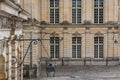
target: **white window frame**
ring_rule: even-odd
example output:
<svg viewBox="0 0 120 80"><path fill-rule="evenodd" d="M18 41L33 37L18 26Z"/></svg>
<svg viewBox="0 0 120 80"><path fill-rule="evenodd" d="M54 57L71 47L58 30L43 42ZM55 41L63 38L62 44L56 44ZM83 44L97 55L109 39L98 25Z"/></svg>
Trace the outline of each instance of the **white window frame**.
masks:
<svg viewBox="0 0 120 80"><path fill-rule="evenodd" d="M50 20L50 22L49 22L50 24L58 24L60 22L60 20L58 21L58 23L56 23L56 21L55 20L57 19L55 18L56 12L55 12L56 9L58 9L59 10L59 6L58 7L55 7L55 0L54 0L54 7L52 7L50 6L50 12L52 8L54 10L54 23L51 23L51 18L49 19ZM60 2L60 0L58 0ZM59 4L60 5L60 3ZM51 5L51 4L50 4ZM51 13L50 13L51 14ZM58 15L59 15L59 14Z"/></svg>
<svg viewBox="0 0 120 80"><path fill-rule="evenodd" d="M95 0L94 1L94 23L96 24L102 24L104 23L104 0L103 1L103 7L100 7L99 2L101 1L99 0L98 1L98 5L99 6L95 7ZM103 9L103 22L101 23L100 22L100 17L99 19L100 15L100 9ZM95 20L95 9L99 10L98 11L97 14L98 12L98 18L97 16L98 20L97 18L98 22L96 23Z"/></svg>
<svg viewBox="0 0 120 80"><path fill-rule="evenodd" d="M55 38L57 37L51 37L49 38L54 38L54 40L53 44L50 43L50 57L54 59L57 58L56 55L57 55L56 52L56 45L59 46L59 49L60 47L60 45L59 45L60 41L59 42L57 45L56 42ZM51 53L51 45L52 46L54 46L53 53ZM59 57L60 49L59 50L58 53L59 51L58 55L58 59ZM54 55L53 58L51 54L55 54ZM57 38L59 38L58 36ZM50 39L50 41L51 41L51 40Z"/></svg>
<svg viewBox="0 0 120 80"><path fill-rule="evenodd" d="M78 17L78 9L80 9L81 12L82 11L81 9L82 8L77 6L77 1L79 0L76 0L76 6L74 8L72 3L72 24L77 24L81 24L81 20L80 19L80 23L78 23L78 19L77 21ZM77 10L76 11L76 23L73 23L73 9ZM81 7L82 5L82 0L81 1ZM79 13L81 14L83 12ZM79 16L83 17L81 15Z"/></svg>
<svg viewBox="0 0 120 80"><path fill-rule="evenodd" d="M81 58L82 48L81 41L81 37L74 37L73 35L72 39L72 43L73 42L73 38L77 38L76 39L75 43L73 43L72 44L72 58L74 59L80 59ZM76 46L76 52L75 50L76 54L75 52L75 58L73 56L73 45ZM80 52L79 54L78 51L78 46L80 46L81 47ZM78 38L80 38L80 43L78 43ZM80 57L79 57L76 55L80 54Z"/></svg>
<svg viewBox="0 0 120 80"><path fill-rule="evenodd" d="M101 59L104 57L104 41L104 37L101 37L97 36L95 37L94 38L94 58L99 59ZM100 45L102 45L103 46L102 51L103 49L102 53L103 51L102 55L103 57L101 58L100 57L100 47L99 49ZM96 55L95 50L95 45L99 46L97 47L97 51L98 57L95 57L95 53ZM103 38L103 43L100 43L100 38ZM99 38L98 39L97 43L95 43L95 38Z"/></svg>

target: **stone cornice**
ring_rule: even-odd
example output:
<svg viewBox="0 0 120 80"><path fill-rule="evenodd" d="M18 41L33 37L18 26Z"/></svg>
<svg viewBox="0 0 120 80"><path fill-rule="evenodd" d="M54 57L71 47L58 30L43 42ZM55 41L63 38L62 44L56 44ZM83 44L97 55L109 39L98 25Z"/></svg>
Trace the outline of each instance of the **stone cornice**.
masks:
<svg viewBox="0 0 120 80"><path fill-rule="evenodd" d="M30 18L30 13L29 13L20 7L21 6L16 3L11 2L13 1L8 0L4 0L4 2L0 2L0 10L6 13L14 16L18 16L20 18L24 19L28 19L29 16Z"/></svg>
<svg viewBox="0 0 120 80"><path fill-rule="evenodd" d="M43 28L41 27L52 28L65 28L63 27L72 28L84 28L88 27L93 28L104 28L113 27L117 27L115 26L119 27L118 23L117 25L101 24L92 24L90 25L78 24L65 25L55 24L48 24L46 25L41 25L37 27Z"/></svg>

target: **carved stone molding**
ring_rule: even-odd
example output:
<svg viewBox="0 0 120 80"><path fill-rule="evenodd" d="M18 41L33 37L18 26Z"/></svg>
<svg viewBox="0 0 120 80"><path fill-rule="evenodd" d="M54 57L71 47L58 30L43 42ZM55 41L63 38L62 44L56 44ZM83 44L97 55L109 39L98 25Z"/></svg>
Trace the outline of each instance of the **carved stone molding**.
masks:
<svg viewBox="0 0 120 80"><path fill-rule="evenodd" d="M10 27L12 22L11 19L3 16L0 16L0 29L9 29Z"/></svg>
<svg viewBox="0 0 120 80"><path fill-rule="evenodd" d="M13 26L16 28L20 27L22 25L22 21L15 19L10 18L3 16L0 15L0 29L10 29L12 25ZM13 22L14 20L14 24Z"/></svg>

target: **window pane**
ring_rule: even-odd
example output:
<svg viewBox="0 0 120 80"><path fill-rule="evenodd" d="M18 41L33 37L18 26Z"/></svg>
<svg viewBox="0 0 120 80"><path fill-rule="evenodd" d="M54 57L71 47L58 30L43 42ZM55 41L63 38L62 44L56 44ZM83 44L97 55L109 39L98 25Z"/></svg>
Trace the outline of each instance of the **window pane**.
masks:
<svg viewBox="0 0 120 80"><path fill-rule="evenodd" d="M94 23L103 23L103 0L94 0Z"/></svg>
<svg viewBox="0 0 120 80"><path fill-rule="evenodd" d="M97 44L98 44L98 37L94 37L94 43Z"/></svg>
<svg viewBox="0 0 120 80"><path fill-rule="evenodd" d="M75 44L76 42L76 37L72 37L72 43Z"/></svg>
<svg viewBox="0 0 120 80"><path fill-rule="evenodd" d="M50 7L54 7L54 0L50 0Z"/></svg>
<svg viewBox="0 0 120 80"><path fill-rule="evenodd" d="M50 52L51 58L59 58L59 37L50 37Z"/></svg>
<svg viewBox="0 0 120 80"><path fill-rule="evenodd" d="M76 58L76 45L72 45L72 58Z"/></svg>
<svg viewBox="0 0 120 80"><path fill-rule="evenodd" d="M77 7L81 7L81 0L77 0Z"/></svg>
<svg viewBox="0 0 120 80"><path fill-rule="evenodd" d="M50 0L50 23L59 23L59 0Z"/></svg>
<svg viewBox="0 0 120 80"><path fill-rule="evenodd" d="M81 23L81 0L72 0L72 23L77 23L75 24L80 23Z"/></svg>
<svg viewBox="0 0 120 80"><path fill-rule="evenodd" d="M76 9L72 9L72 23L76 23Z"/></svg>
<svg viewBox="0 0 120 80"><path fill-rule="evenodd" d="M56 45L56 49L55 58L59 58L59 45Z"/></svg>
<svg viewBox="0 0 120 80"><path fill-rule="evenodd" d="M81 58L81 45L78 45L77 48L77 58Z"/></svg>
<svg viewBox="0 0 120 80"><path fill-rule="evenodd" d="M94 40L94 57L97 58L103 58L103 44L104 46L103 41L103 37L95 37Z"/></svg>
<svg viewBox="0 0 120 80"><path fill-rule="evenodd" d="M98 0L94 0L94 7L98 7Z"/></svg>
<svg viewBox="0 0 120 80"><path fill-rule="evenodd" d="M55 43L58 44L59 44L59 37L55 37Z"/></svg>
<svg viewBox="0 0 120 80"><path fill-rule="evenodd" d="M103 45L103 37L99 37L99 43L102 43Z"/></svg>
<svg viewBox="0 0 120 80"><path fill-rule="evenodd" d="M72 7L76 7L76 0L72 0Z"/></svg>
<svg viewBox="0 0 120 80"><path fill-rule="evenodd" d="M78 37L77 39L77 43L81 43L81 37Z"/></svg>
<svg viewBox="0 0 120 80"><path fill-rule="evenodd" d="M98 45L94 45L94 57L97 58L98 58Z"/></svg>
<svg viewBox="0 0 120 80"><path fill-rule="evenodd" d="M81 43L80 45L81 41L81 37L72 37L72 58L81 58Z"/></svg>
<svg viewBox="0 0 120 80"><path fill-rule="evenodd" d="M55 0L55 7L59 7L59 0Z"/></svg>
<svg viewBox="0 0 120 80"><path fill-rule="evenodd" d="M103 0L99 0L99 6L102 7L103 7Z"/></svg>
<svg viewBox="0 0 120 80"><path fill-rule="evenodd" d="M51 45L50 48L51 54L51 58L54 58L54 45Z"/></svg>

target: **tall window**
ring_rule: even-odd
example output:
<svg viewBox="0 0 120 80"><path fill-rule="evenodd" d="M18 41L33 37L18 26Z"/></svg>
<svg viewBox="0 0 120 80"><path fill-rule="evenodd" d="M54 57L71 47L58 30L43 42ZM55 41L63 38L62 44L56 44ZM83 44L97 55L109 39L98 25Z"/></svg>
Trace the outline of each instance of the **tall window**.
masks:
<svg viewBox="0 0 120 80"><path fill-rule="evenodd" d="M81 58L81 37L72 37L72 58Z"/></svg>
<svg viewBox="0 0 120 80"><path fill-rule="evenodd" d="M72 23L77 24L77 23L81 23L81 0L72 0Z"/></svg>
<svg viewBox="0 0 120 80"><path fill-rule="evenodd" d="M98 23L103 23L103 8L104 10L103 5L103 1L105 0L94 0L94 23L100 24Z"/></svg>
<svg viewBox="0 0 120 80"><path fill-rule="evenodd" d="M94 58L103 58L103 37L94 37Z"/></svg>
<svg viewBox="0 0 120 80"><path fill-rule="evenodd" d="M59 58L59 37L50 37L50 57L53 58Z"/></svg>
<svg viewBox="0 0 120 80"><path fill-rule="evenodd" d="M56 24L54 23L59 23L59 0L50 0L50 23Z"/></svg>

